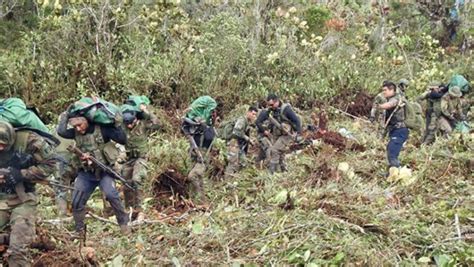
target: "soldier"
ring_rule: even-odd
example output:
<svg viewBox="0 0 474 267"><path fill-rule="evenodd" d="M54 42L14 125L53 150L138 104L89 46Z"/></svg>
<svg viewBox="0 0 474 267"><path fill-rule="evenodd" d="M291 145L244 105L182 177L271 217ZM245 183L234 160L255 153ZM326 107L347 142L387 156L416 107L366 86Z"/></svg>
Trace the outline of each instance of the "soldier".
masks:
<svg viewBox="0 0 474 267"><path fill-rule="evenodd" d="M227 156L228 164L225 171L225 175L229 176L239 171L243 164L244 164L249 144L251 144L250 133L250 125L255 122L256 116L258 111L256 107L249 107L249 108L245 116L239 117L232 126L231 138L228 142L228 151Z"/></svg>
<svg viewBox="0 0 474 267"><path fill-rule="evenodd" d="M405 124L405 112L403 106L403 97L396 92L396 85L391 82L385 82L383 88L383 94L387 101L386 103L380 104L379 103L378 108L386 111L386 117L385 128L389 135L389 142L387 145L387 150L388 166L391 174L393 168L397 170L400 166L399 155L402 148L409 135L409 131Z"/></svg>
<svg viewBox="0 0 474 267"><path fill-rule="evenodd" d="M75 182L72 200L73 215L75 224L76 237L83 237L85 229L84 221L86 213L85 208L87 202L98 185L105 195L111 206L114 211L118 223L123 234L127 234L131 231L128 225L128 215L125 211L118 192L115 186L115 181L110 175L91 163L89 157L93 157L97 159L105 165L111 166L115 163L118 152L114 142L125 145L128 140L124 131L120 126L118 122L111 126L101 125L90 122L83 116L72 117L70 118L68 112L61 113L59 124L57 130L58 135L67 139L74 139L78 148L85 153L80 159L83 163L79 168L78 175ZM74 129L67 128L68 122Z"/></svg>
<svg viewBox="0 0 474 267"><path fill-rule="evenodd" d="M205 202L204 187L204 174L207 168L207 161L208 151L210 150L216 134L213 126L218 118L217 113L217 103L211 96L201 96L194 101L188 109L182 123L182 131L190 141L191 159L193 163L193 167L189 173L187 178L189 182L190 192L195 195L195 198L202 203Z"/></svg>
<svg viewBox="0 0 474 267"><path fill-rule="evenodd" d="M269 170L272 174L278 171L286 171L285 160L284 161L285 153L292 141L300 142L302 141L301 132L301 123L300 119L293 110L290 104L286 103L283 104L275 94L270 94L267 98L267 105L268 109L261 112L256 121L257 131L262 135L272 141L269 149L270 159ZM270 129L268 130L263 126L266 121L270 121Z"/></svg>
<svg viewBox="0 0 474 267"><path fill-rule="evenodd" d="M127 143L125 147L126 151L126 161L123 166L122 173L123 177L137 189L134 191L128 188L124 188L125 206L126 210L131 207L138 215L137 219L144 216L142 212L142 196L143 194L141 186L147 177L147 171L146 167L147 163L146 153L148 149L147 146L147 138L151 129L156 129L157 120L152 118L152 116L145 105L141 104L139 113L134 106L126 105L122 105L123 119L127 136Z"/></svg>
<svg viewBox="0 0 474 267"><path fill-rule="evenodd" d="M440 129L443 133L446 136L450 135L455 127L457 122L465 120L465 117L462 111L462 106L460 98L462 95L460 88L456 86L452 86L454 87L449 88L448 93L443 96L440 103L441 115L438 120Z"/></svg>
<svg viewBox="0 0 474 267"><path fill-rule="evenodd" d="M6 257L9 266L31 266L31 253L27 250L35 238L36 208L38 201L35 191L35 181L44 180L53 173L56 162L52 146L42 137L36 133L27 130L15 131L11 124L6 122L0 121L0 170L0 227L1 231L5 231L9 226L11 235L1 233L0 238L3 244L8 244L8 249Z"/></svg>
<svg viewBox="0 0 474 267"><path fill-rule="evenodd" d="M426 126L424 135L421 143L429 145L434 142L437 130L438 130L438 119L441 114L440 101L446 90L440 83L435 81L430 84L427 91L415 99L419 102L423 100L427 100L427 105L425 114Z"/></svg>
<svg viewBox="0 0 474 267"><path fill-rule="evenodd" d="M409 85L409 81L406 79L403 78L399 80L398 87L398 93L402 96L406 98L406 89L407 89Z"/></svg>
<svg viewBox="0 0 474 267"><path fill-rule="evenodd" d="M56 148L56 154L62 159L57 162L54 178L61 184L68 186L72 185L77 174L77 157L66 149L68 147L75 144L73 140L63 138L59 136L55 136L60 140L60 144ZM55 187L56 203L57 208L59 216L63 217L67 216L68 210L68 202L71 202L70 195L70 190L60 187Z"/></svg>

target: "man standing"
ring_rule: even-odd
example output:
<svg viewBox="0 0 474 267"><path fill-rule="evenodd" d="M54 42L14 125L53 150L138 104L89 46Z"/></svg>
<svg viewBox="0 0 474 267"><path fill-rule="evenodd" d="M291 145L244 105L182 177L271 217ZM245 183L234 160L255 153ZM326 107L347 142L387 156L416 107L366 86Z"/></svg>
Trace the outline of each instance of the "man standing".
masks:
<svg viewBox="0 0 474 267"><path fill-rule="evenodd" d="M268 109L261 112L256 120L256 124L258 132L267 138L272 139L272 144L269 149L270 163L268 167L271 174L272 174L278 171L286 171L285 158L285 153L292 141L298 142L302 141L301 132L301 123L300 119L293 110L290 104L286 103L283 104L275 94L270 94L267 98L267 105ZM263 126L266 121L270 121L270 129L268 130Z"/></svg>
<svg viewBox="0 0 474 267"><path fill-rule="evenodd" d="M382 104L378 105L378 109L385 110L386 114L385 128L389 135L389 142L387 145L387 150L388 166L391 174L392 172L392 168L398 170L400 166L399 155L402 148L409 135L409 131L405 124L404 98L396 93L396 85L391 82L385 82L382 91L387 102Z"/></svg>
<svg viewBox="0 0 474 267"><path fill-rule="evenodd" d="M429 86L427 91L415 99L419 102L423 100L427 101L425 116L425 120L426 124L425 132L423 136L422 143L428 145L434 142L437 130L438 130L438 120L441 114L441 110L440 103L441 98L444 94L446 92L444 87L438 82L432 82Z"/></svg>
<svg viewBox="0 0 474 267"><path fill-rule="evenodd" d="M29 251L30 244L34 241L36 234L35 228L36 218L36 207L38 203L35 191L35 181L47 179L48 176L52 174L55 168L54 150L50 144L43 138L34 132L26 130L15 131L11 124L6 122L0 121L0 215L0 230L3 232L9 226L10 230L10 234L0 234L0 242L9 246L6 257L9 266L31 266L31 254Z"/></svg>
<svg viewBox="0 0 474 267"><path fill-rule="evenodd" d="M448 93L443 96L440 103L441 115L439 119L439 126L444 135L447 136L451 134L456 125L457 121L465 120L465 117L462 111L462 106L460 98L462 95L460 88L456 86L452 86L454 87L449 88Z"/></svg>
<svg viewBox="0 0 474 267"><path fill-rule="evenodd" d="M112 166L116 162L117 149L112 141L125 145L127 141L126 134L117 121L115 125L101 125L90 122L83 116L79 116L70 118L67 112L61 114L57 132L61 137L69 139L74 139L78 148L84 153L81 157L82 164L79 168L78 175L75 182L72 198L73 218L74 216L76 234L80 237L84 235L85 226L84 222L86 213L85 208L87 201L98 185L105 196L115 213L118 223L123 234L127 234L131 231L128 226L128 216L125 211L118 192L115 186L115 181L108 173L91 163L90 157L94 157L102 163L108 166ZM73 129L68 129L68 120Z"/></svg>
<svg viewBox="0 0 474 267"><path fill-rule="evenodd" d="M225 171L225 175L229 176L239 171L244 163L248 149L248 148L251 143L250 136L250 125L255 122L256 116L258 111L256 107L251 106L247 111L246 115L238 118L232 125L230 140L228 140L228 151L227 156L228 164Z"/></svg>
<svg viewBox="0 0 474 267"><path fill-rule="evenodd" d="M190 184L190 193L194 194L197 200L202 203L205 202L204 188L204 174L207 168L207 162L208 152L211 148L213 142L216 135L213 125L217 119L217 103L211 96L201 96L192 102L191 106L187 110L185 117L182 123L182 132L187 137L190 144L191 159L193 163L193 167L187 177Z"/></svg>
<svg viewBox="0 0 474 267"><path fill-rule="evenodd" d="M144 216L142 212L142 196L143 194L141 186L147 177L147 171L146 167L147 163L146 155L147 149L147 140L150 129L156 129L156 120L151 120L151 116L146 106L142 103L139 107L139 112L137 108L126 104L122 106L123 120L127 137L127 143L125 147L126 151L126 161L123 166L122 173L123 177L137 190L132 190L126 187L124 188L125 208L132 208L138 215L138 219Z"/></svg>

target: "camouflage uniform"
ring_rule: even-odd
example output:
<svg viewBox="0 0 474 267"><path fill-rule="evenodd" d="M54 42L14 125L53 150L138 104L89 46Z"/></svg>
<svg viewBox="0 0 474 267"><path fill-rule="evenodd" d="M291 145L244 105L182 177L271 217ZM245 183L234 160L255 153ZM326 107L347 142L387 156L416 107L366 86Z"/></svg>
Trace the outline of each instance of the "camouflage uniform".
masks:
<svg viewBox="0 0 474 267"><path fill-rule="evenodd" d="M60 145L56 147L56 155L62 159L56 163L56 168L54 178L61 184L68 186L72 185L77 174L79 161L76 156L67 150L67 147L75 145L74 140L66 139L56 135L56 137L61 141ZM68 209L68 202L70 202L70 190L60 187L55 187L56 203L58 210L59 216L66 216Z"/></svg>
<svg viewBox="0 0 474 267"><path fill-rule="evenodd" d="M43 180L53 173L56 162L54 158L54 151L50 144L36 133L29 131L19 131L15 133L11 125L0 121L0 134L2 141L10 145L6 150L0 152L0 168L4 168L13 167L20 170L23 181L15 186L8 185L4 183L0 183L0 231L6 231L9 227L10 233L7 255L7 261L9 266L31 266L31 254L28 249L35 238L36 207L38 203L35 191L34 180ZM21 166L14 166L19 161L14 158L16 157L22 158L26 156L31 158ZM24 190L23 193L16 193Z"/></svg>
<svg viewBox="0 0 474 267"><path fill-rule="evenodd" d="M228 147L227 156L228 164L225 171L226 176L238 172L241 167L245 164L246 156L248 150L248 146L250 141L250 136L249 138L250 131L249 122L245 115L237 119L234 125L232 133L232 138L228 142Z"/></svg>
<svg viewBox="0 0 474 267"><path fill-rule="evenodd" d="M155 116L143 112L145 116L143 120L139 120L132 130L126 127L127 140L126 149L127 160L124 164L122 170L122 174L124 178L134 185L136 192L128 188L124 187L125 206L127 209L131 207L136 211L141 211L142 197L143 193L140 186L145 180L147 176L147 171L146 166L147 162L146 158L147 144L147 135L149 134L149 130L153 129L157 127L158 121Z"/></svg>
<svg viewBox="0 0 474 267"><path fill-rule="evenodd" d="M86 203L98 185L100 190L104 193L114 212L123 233L130 231L127 226L128 222L128 215L125 211L118 192L115 186L115 181L108 173L93 165L89 165L84 162L79 168L78 175L75 181L72 199L73 216L75 223L75 229L77 234L82 234L85 228L84 222L86 213ZM66 112L60 115L60 120L57 130L58 135L68 139L74 139L78 148L84 153L89 154L107 166L112 166L115 162L118 156L118 152L114 141L124 144L126 143L126 134L120 126L101 126L97 124L90 124L85 134L81 134L72 129L67 129L68 116Z"/></svg>
<svg viewBox="0 0 474 267"><path fill-rule="evenodd" d="M418 103L419 102L426 99L427 105L425 114L426 118L426 126L424 135L421 143L427 144L431 144L435 140L435 136L438 129L438 120L441 114L440 99L436 98L430 98L431 90L428 90L417 98Z"/></svg>
<svg viewBox="0 0 474 267"><path fill-rule="evenodd" d="M451 134L455 126L456 117L457 118L461 117L463 113L462 111L462 107L460 98L452 96L449 92L441 98L440 107L441 111L441 115L438 121L440 130L446 135Z"/></svg>
<svg viewBox="0 0 474 267"><path fill-rule="evenodd" d="M293 136L294 132L301 133L301 121L294 112L290 104L282 104L277 110L268 109L265 113L261 113L257 119L256 123L261 135L263 135L262 130L262 123L266 121L270 121L272 139L272 143L268 150L269 157L270 159L269 170L272 174L277 171L286 171L285 158L285 154L288 150L289 146L294 139ZM269 118L271 115L283 128L283 130L274 125ZM292 121L286 114L290 114L294 117ZM260 139L265 142L267 137L266 137Z"/></svg>

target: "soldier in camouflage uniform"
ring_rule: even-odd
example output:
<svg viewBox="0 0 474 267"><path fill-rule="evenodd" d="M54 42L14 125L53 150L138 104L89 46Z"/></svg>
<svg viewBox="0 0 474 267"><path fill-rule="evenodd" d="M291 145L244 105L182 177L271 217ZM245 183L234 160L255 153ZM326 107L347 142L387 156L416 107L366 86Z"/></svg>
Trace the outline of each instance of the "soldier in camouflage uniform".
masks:
<svg viewBox="0 0 474 267"><path fill-rule="evenodd" d="M204 186L204 175L207 169L208 155L216 135L213 125L217 118L217 102L209 96L202 96L195 100L188 109L182 123L182 132L187 136L190 143L191 159L193 163L193 167L187 177L189 184L189 191L196 199L202 203L206 202Z"/></svg>
<svg viewBox="0 0 474 267"><path fill-rule="evenodd" d="M142 104L140 107L140 112L128 105L123 105L122 108L124 125L127 136L127 144L125 145L126 153L126 161L123 165L122 172L122 176L137 189L134 191L128 188L124 188L125 208L127 209L131 207L139 216L143 216L142 211L142 196L143 194L141 186L147 177L147 170L146 166L147 162L146 156L147 146L147 138L151 129L156 129L157 121L154 115L149 112L146 106Z"/></svg>
<svg viewBox="0 0 474 267"><path fill-rule="evenodd" d="M438 120L441 115L441 111L440 102L441 98L444 94L446 92L443 86L438 82L433 82L429 85L428 90L415 99L419 102L424 100L428 102L427 103L425 115L426 125L425 132L422 141L423 144L430 144L434 142L435 138L438 128Z"/></svg>
<svg viewBox="0 0 474 267"><path fill-rule="evenodd" d="M6 257L9 266L31 266L31 254L28 249L30 245L34 240L36 235L35 227L36 217L36 207L38 203L37 197L35 191L35 181L47 179L47 177L53 173L56 162L52 146L42 137L36 133L31 131L23 130L16 132L10 123L0 121L0 168L2 168L0 176L0 229L2 233L0 238L3 244L8 244L8 249ZM10 235L4 233L9 227Z"/></svg>
<svg viewBox="0 0 474 267"><path fill-rule="evenodd" d="M441 115L438 120L440 129L446 137L451 134L456 125L457 121L466 120L462 110L462 106L460 98L462 94L459 87L454 86L449 89L448 93L443 96L440 103Z"/></svg>
<svg viewBox="0 0 474 267"><path fill-rule="evenodd" d="M228 142L228 149L227 156L228 164L225 171L225 175L229 176L239 171L243 164L244 164L249 144L251 144L250 135L250 125L255 121L258 110L254 107L250 107L245 115L238 118L233 126L231 139Z"/></svg>
<svg viewBox="0 0 474 267"><path fill-rule="evenodd" d="M69 112L65 112L60 115L60 119L57 130L58 135L67 139L74 139L77 147L84 153L80 159L82 164L79 168L78 175L74 184L74 190L72 196L72 201L73 215L75 223L75 237L80 238L84 236L85 226L84 222L86 213L85 207L88 200L97 187L104 193L114 212L118 223L123 234L131 233L128 225L129 217L125 211L118 192L115 186L115 180L110 175L91 163L89 157L92 156L107 166L113 166L117 160L118 152L114 142L125 145L127 141L126 133L121 126L121 121L116 121L116 125L101 125L90 122L84 117L80 116L70 118ZM73 128L68 130L68 122Z"/></svg>
<svg viewBox="0 0 474 267"><path fill-rule="evenodd" d="M67 150L70 145L74 146L75 144L73 140L63 138L58 135L54 136L60 140L60 144L56 148L56 154L62 159L57 162L54 178L61 184L68 186L72 185L76 176L77 176L78 160L76 156ZM63 217L67 216L68 210L68 203L71 201L70 190L60 187L54 187L57 207L59 216Z"/></svg>
<svg viewBox="0 0 474 267"><path fill-rule="evenodd" d="M300 142L302 141L301 132L301 121L300 119L293 110L290 104L282 103L275 94L270 94L267 98L267 103L268 109L261 112L256 120L256 124L258 133L273 141L269 149L270 158L269 171L272 174L278 171L282 172L286 170L285 159L285 155L292 141ZM263 126L268 120L270 123L270 130L268 130Z"/></svg>

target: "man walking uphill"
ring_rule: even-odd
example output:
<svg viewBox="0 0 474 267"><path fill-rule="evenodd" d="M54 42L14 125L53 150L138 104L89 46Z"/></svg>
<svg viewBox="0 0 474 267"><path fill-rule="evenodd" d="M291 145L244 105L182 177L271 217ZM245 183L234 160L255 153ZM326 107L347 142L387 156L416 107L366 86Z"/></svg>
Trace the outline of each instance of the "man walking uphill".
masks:
<svg viewBox="0 0 474 267"><path fill-rule="evenodd" d="M298 142L302 141L301 132L301 121L297 114L295 113L290 104L281 102L279 98L274 93L267 96L267 110L262 111L259 115L256 121L256 124L258 132L267 138L271 140L270 155L269 172L273 174L278 171L286 171L285 158L285 153L292 141ZM266 121L270 121L270 130L268 130L263 126Z"/></svg>
<svg viewBox="0 0 474 267"><path fill-rule="evenodd" d="M112 141L125 145L127 140L125 132L117 122L115 125L101 125L88 121L84 116L69 117L69 113L65 112L61 114L57 132L61 137L69 139L74 139L78 148L84 153L81 158L82 164L79 168L78 175L75 182L72 200L73 215L75 223L75 229L76 233L79 237L83 236L85 230L85 226L84 222L86 213L85 208L87 202L97 186L99 186L101 191L105 194L106 198L110 203L121 229L122 233L127 234L131 231L128 226L128 216L125 211L118 192L115 186L115 182L111 175L107 173L91 162L90 157L94 157L106 166L114 165L116 158L113 156L118 154L115 145ZM68 120L70 125L74 127L73 129L67 129Z"/></svg>
<svg viewBox="0 0 474 267"><path fill-rule="evenodd" d="M42 137L38 134L29 130L22 130L16 131L10 123L6 122L0 121L0 232L0 243L5 244L9 246L6 257L9 266L31 266L31 252L29 252L29 247L34 240L36 235L35 227L36 219L36 208L38 201L35 191L35 181L43 180L53 173L56 163L52 146ZM10 230L10 235L4 232L8 227Z"/></svg>

